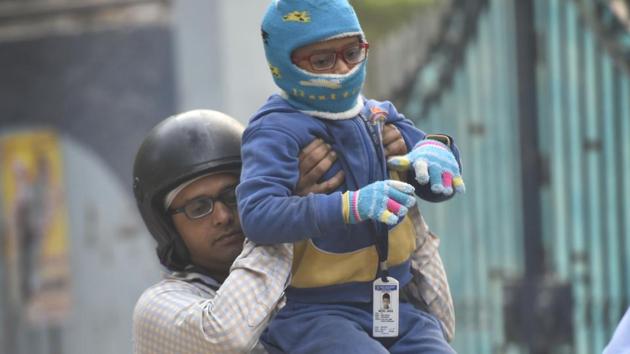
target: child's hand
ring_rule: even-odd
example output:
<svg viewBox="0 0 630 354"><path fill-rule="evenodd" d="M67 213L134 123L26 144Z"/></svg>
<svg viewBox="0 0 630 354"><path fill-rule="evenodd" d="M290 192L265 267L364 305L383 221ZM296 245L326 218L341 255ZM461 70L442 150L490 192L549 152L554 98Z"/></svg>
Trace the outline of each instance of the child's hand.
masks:
<svg viewBox="0 0 630 354"><path fill-rule="evenodd" d="M408 151L404 140L400 132L395 125L389 123L384 125L382 133L382 140L384 148L385 157L387 158L399 155L407 154Z"/></svg>
<svg viewBox="0 0 630 354"><path fill-rule="evenodd" d="M432 192L447 195L451 195L454 187L455 192L462 193L465 191L465 185L461 175L458 163L454 155L446 145L438 141L425 139L416 144L412 151L406 155L393 157L388 160L388 165L391 169L399 171L407 171L412 165L416 175L416 179L421 186L430 183Z"/></svg>
<svg viewBox="0 0 630 354"><path fill-rule="evenodd" d="M333 191L343 183L344 179L344 173L342 170L329 179L321 183L317 183L331 167L336 159L336 153L332 148L321 139L315 139L300 152L299 159L299 167L300 177L296 187L295 194L301 196L305 196L311 193L329 193Z"/></svg>
<svg viewBox="0 0 630 354"><path fill-rule="evenodd" d="M406 183L393 180L388 180L384 181L378 181L368 185L356 191L348 191L342 194L342 208L344 221L349 224L354 224L369 219L379 221L391 225L395 225L408 212L408 208L414 205L416 201L414 194L414 187Z"/></svg>

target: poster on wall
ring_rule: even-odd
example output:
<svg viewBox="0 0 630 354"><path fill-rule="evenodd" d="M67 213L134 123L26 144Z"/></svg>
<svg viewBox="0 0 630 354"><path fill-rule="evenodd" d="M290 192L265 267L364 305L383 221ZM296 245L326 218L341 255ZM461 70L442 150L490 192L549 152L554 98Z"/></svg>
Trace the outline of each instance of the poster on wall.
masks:
<svg viewBox="0 0 630 354"><path fill-rule="evenodd" d="M30 131L0 136L0 180L2 191L2 206L4 253L3 257L9 305L19 316L34 326L52 326L62 323L69 313L71 301L69 248L67 210L64 198L63 181L63 167L60 144L56 133L49 131Z"/></svg>

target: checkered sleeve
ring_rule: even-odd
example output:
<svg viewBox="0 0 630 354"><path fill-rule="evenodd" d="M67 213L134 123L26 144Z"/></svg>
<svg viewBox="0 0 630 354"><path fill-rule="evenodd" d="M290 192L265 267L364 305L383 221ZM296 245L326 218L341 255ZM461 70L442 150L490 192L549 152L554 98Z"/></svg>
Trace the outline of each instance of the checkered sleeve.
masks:
<svg viewBox="0 0 630 354"><path fill-rule="evenodd" d="M439 254L439 238L429 230L428 226L420 214L418 208L411 208L408 215L413 219L416 236L416 249L411 258L411 270L413 278L402 290L401 296L403 296L416 307L420 308L432 314L441 322L445 337L449 342L453 339L455 332L455 315L453 302L445 269Z"/></svg>
<svg viewBox="0 0 630 354"><path fill-rule="evenodd" d="M176 279L168 279L149 289L141 296L135 308L133 321L134 351L139 354L184 353L248 353L255 348L260 334L283 297L283 293L289 282L292 258L292 245L286 244L267 246L257 246L247 241L242 254L237 258L232 266L230 275L216 292L208 288L208 292L200 290L196 285Z"/></svg>

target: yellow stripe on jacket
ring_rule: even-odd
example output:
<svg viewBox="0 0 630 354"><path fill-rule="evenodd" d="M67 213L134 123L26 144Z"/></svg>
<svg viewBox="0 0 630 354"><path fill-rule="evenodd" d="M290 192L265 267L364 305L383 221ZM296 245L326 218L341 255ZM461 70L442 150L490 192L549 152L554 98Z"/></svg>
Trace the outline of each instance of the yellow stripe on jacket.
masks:
<svg viewBox="0 0 630 354"><path fill-rule="evenodd" d="M298 288L311 288L328 286L354 282L366 282L375 279L378 265L378 253L374 245L348 253L333 253L319 249L310 239L295 243L291 286ZM394 266L407 261L415 248L415 239L412 222L409 217L405 217L402 222L389 232L389 250L388 265Z"/></svg>

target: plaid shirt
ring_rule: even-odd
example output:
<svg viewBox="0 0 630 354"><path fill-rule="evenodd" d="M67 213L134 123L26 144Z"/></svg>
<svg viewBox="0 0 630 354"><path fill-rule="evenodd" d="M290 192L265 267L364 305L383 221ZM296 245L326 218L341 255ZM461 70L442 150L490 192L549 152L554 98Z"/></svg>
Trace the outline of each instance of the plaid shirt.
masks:
<svg viewBox="0 0 630 354"><path fill-rule="evenodd" d="M265 353L261 346L257 344L259 336L283 298L283 293L289 282L292 258L292 246L287 244L271 246L254 246L251 242L247 242L241 255L235 260L228 278L221 284L206 276L196 273L172 273L163 280L145 291L137 302L133 317L134 352L139 354L212 353Z"/></svg>
<svg viewBox="0 0 630 354"><path fill-rule="evenodd" d="M439 252L439 238L432 233L417 208L410 208L408 216L412 218L416 239L416 249L411 258L411 271L413 278L401 291L401 298L405 299L416 307L429 312L441 322L445 337L449 342L453 339L455 332L455 315L453 302L444 267Z"/></svg>
<svg viewBox="0 0 630 354"><path fill-rule="evenodd" d="M283 293L289 282L292 258L292 246L288 244L272 246L256 246L248 241L241 255L235 260L228 278L221 284L206 276L196 273L172 273L159 283L146 290L137 302L133 318L134 351L138 354L213 353L266 353L258 343L258 338L272 315L283 301ZM415 306L431 313L440 320L446 339L453 340L455 322L453 304L445 272L438 251L439 239L429 231L417 208L411 208L409 214L414 220L417 247L412 257L412 281L402 290L401 295Z"/></svg>

